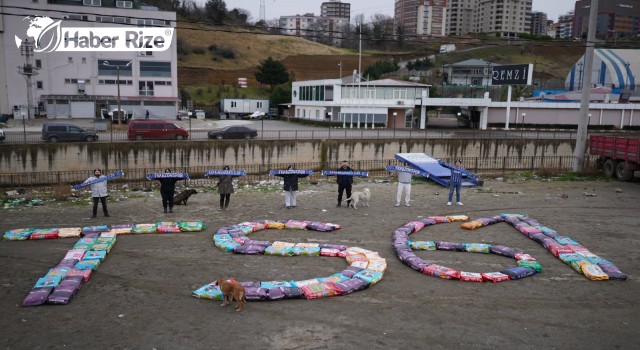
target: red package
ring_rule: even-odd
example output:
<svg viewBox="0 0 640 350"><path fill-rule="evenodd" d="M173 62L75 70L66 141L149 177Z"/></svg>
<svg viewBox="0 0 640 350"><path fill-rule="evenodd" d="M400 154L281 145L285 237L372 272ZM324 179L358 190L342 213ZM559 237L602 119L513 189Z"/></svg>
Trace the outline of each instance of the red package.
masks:
<svg viewBox="0 0 640 350"><path fill-rule="evenodd" d="M444 279L460 279L460 272L456 270L443 266L435 264L431 264L424 267L421 273Z"/></svg>
<svg viewBox="0 0 640 350"><path fill-rule="evenodd" d="M571 249L571 250L577 253L578 252L589 252L589 250L585 247L581 245L572 245L567 247Z"/></svg>
<svg viewBox="0 0 640 350"><path fill-rule="evenodd" d="M82 276L85 283L86 282L88 281L93 270L91 269L81 270L73 268L68 272L66 276Z"/></svg>
<svg viewBox="0 0 640 350"><path fill-rule="evenodd" d="M336 257L339 255L340 251L341 250L335 249L325 248L321 248L320 253L321 256L325 256Z"/></svg>
<svg viewBox="0 0 640 350"><path fill-rule="evenodd" d="M515 253L514 256L516 260L534 261L536 261L537 260L528 254L524 253Z"/></svg>
<svg viewBox="0 0 640 350"><path fill-rule="evenodd" d="M481 276L482 276L484 280L493 282L494 283L505 281L507 281L510 279L508 275L498 272L492 272L488 273L482 273Z"/></svg>
<svg viewBox="0 0 640 350"><path fill-rule="evenodd" d="M32 233L29 237L29 240L33 240L52 239L57 239L58 237L58 231L53 231L55 232L50 232L44 233L36 232Z"/></svg>
<svg viewBox="0 0 640 350"><path fill-rule="evenodd" d="M467 282L483 282L483 278L481 274L480 273L464 272L460 272L460 281Z"/></svg>
<svg viewBox="0 0 640 350"><path fill-rule="evenodd" d="M554 255L554 256L559 257L560 254L571 254L575 252L567 246L559 244L550 244L547 249L548 251Z"/></svg>

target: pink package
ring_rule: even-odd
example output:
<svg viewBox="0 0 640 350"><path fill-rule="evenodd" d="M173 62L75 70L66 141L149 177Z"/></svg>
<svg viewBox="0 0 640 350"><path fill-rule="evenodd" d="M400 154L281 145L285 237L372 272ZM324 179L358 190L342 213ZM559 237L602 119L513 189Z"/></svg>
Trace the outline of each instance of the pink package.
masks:
<svg viewBox="0 0 640 350"><path fill-rule="evenodd" d="M494 283L505 281L507 281L510 279L508 275L498 272L491 272L489 273L481 273L482 276L484 280L493 282Z"/></svg>
<svg viewBox="0 0 640 350"><path fill-rule="evenodd" d="M480 273L464 272L460 272L460 281L467 282L483 282L483 278L481 274Z"/></svg>
<svg viewBox="0 0 640 350"><path fill-rule="evenodd" d="M431 275L435 277L439 277L443 279L460 279L460 272L456 270L443 266L435 264L431 264L424 267L422 271L425 274Z"/></svg>

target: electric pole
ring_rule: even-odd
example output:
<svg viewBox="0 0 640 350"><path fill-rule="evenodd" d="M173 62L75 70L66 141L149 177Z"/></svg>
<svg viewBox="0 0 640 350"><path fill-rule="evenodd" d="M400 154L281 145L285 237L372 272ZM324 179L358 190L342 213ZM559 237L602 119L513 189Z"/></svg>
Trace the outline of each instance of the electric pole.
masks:
<svg viewBox="0 0 640 350"><path fill-rule="evenodd" d="M33 92L33 84L32 77L37 74L37 68L35 68L33 64L34 44L27 39L24 39L20 47L21 55L25 57L25 61L24 66L18 66L19 74L23 75L26 81L27 85L27 119L31 119L34 115Z"/></svg>

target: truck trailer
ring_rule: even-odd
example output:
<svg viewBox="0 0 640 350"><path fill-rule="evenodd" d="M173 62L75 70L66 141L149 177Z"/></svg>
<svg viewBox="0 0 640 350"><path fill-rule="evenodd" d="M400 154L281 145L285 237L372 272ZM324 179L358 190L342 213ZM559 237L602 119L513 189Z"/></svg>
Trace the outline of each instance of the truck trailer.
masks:
<svg viewBox="0 0 640 350"><path fill-rule="evenodd" d="M631 181L636 171L640 170L640 134L636 134L625 136L597 135L590 135L589 149L591 155L595 155L599 156L598 164L601 165L605 176L616 178L621 181Z"/></svg>

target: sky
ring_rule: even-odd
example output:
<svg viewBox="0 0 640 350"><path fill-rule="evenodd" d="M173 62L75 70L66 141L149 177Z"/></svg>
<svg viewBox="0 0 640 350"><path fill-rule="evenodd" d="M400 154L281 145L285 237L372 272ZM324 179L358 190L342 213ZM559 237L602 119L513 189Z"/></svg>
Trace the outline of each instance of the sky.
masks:
<svg viewBox="0 0 640 350"><path fill-rule="evenodd" d="M293 15L311 12L316 15L320 15L320 5L327 0L265 0L266 16L267 20L278 18L283 15ZM362 13L367 18L376 13L380 13L393 16L395 0L341 0L351 4L352 19L356 15ZM533 11L539 11L547 13L549 19L557 20L559 15L565 14L574 8L575 0L533 0ZM228 9L241 8L248 10L251 14L253 21L257 21L259 16L260 6L260 0L225 0ZM207 0L195 0L203 5Z"/></svg>

